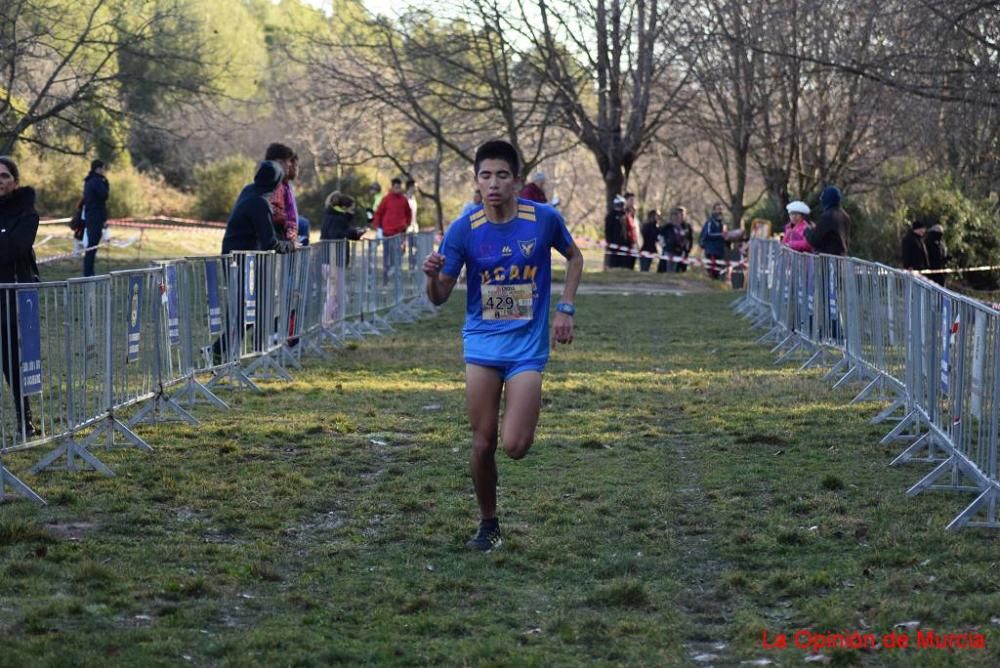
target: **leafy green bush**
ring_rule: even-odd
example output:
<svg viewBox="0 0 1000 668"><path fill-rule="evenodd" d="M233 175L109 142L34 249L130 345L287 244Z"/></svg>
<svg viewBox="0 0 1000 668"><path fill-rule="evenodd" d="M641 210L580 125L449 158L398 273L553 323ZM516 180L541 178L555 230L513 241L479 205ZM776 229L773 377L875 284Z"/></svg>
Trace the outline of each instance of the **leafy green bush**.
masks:
<svg viewBox="0 0 1000 668"><path fill-rule="evenodd" d="M255 161L245 155L232 155L214 162L194 167L196 180L194 213L196 217L211 221L224 221L228 218L237 197L244 186L252 181L256 165Z"/></svg>
<svg viewBox="0 0 1000 668"><path fill-rule="evenodd" d="M108 171L107 176L110 183L110 194L108 204L110 218L137 217L146 217L154 215L179 216L186 216L190 214L192 197L172 188L160 177L155 177L141 173L131 167L115 168Z"/></svg>
<svg viewBox="0 0 1000 668"><path fill-rule="evenodd" d="M901 239L915 218L920 217L939 220L944 228L944 238L950 257L948 266L956 268L1000 264L1000 223L989 203L973 201L961 191L947 174L934 172L907 178L914 167L897 165L886 169L887 180L905 181L897 185L878 189L865 197L866 206L853 221L851 254L899 267ZM1000 272L973 272L960 277L969 286L979 290L995 289L1000 279Z"/></svg>
<svg viewBox="0 0 1000 668"><path fill-rule="evenodd" d="M314 230L318 230L321 227L325 200L330 193L337 190L355 199L356 205L356 211L355 224L361 226L368 224L363 211L371 204L371 195L368 189L373 181L361 172L354 170L347 170L339 179L335 178L324 179L320 187L313 189L303 189L296 192L298 210L300 214L310 219ZM383 192L388 191L389 183L382 183Z"/></svg>
<svg viewBox="0 0 1000 668"><path fill-rule="evenodd" d="M42 157L26 151L16 155L21 173L21 183L36 188L38 210L43 216L70 217L82 196L84 178L89 171L90 160L82 157L51 153ZM108 206L111 218L145 216L156 214L167 215L190 215L191 197L169 187L161 178L140 173L124 160L120 165L112 166L107 175L111 185Z"/></svg>

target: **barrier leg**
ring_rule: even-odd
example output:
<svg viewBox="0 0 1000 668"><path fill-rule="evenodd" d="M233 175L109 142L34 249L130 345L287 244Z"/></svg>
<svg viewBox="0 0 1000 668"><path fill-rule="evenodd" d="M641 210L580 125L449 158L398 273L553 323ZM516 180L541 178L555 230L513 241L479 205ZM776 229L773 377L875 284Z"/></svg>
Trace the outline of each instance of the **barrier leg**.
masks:
<svg viewBox="0 0 1000 668"><path fill-rule="evenodd" d="M878 375L870 382L849 402L851 405L862 402L868 398L872 391L882 383L882 376Z"/></svg>
<svg viewBox="0 0 1000 668"><path fill-rule="evenodd" d="M946 529L950 531L956 531L964 527L989 528L1000 528L996 512L998 489L992 485L983 492L968 506L947 525ZM973 518L982 510L986 510L986 521L973 521Z"/></svg>
<svg viewBox="0 0 1000 668"><path fill-rule="evenodd" d="M295 348L290 348L286 345L280 349L280 353L283 363L291 366L297 369L301 369L302 367L300 359L302 342L301 343L301 337L298 344Z"/></svg>
<svg viewBox="0 0 1000 668"><path fill-rule="evenodd" d="M959 492L969 492L978 493L982 491L982 485L964 485L958 484L964 477L977 481L962 470L959 460L954 454L943 461L923 478L906 491L907 496L915 496L925 491L929 490ZM937 480L949 473L952 477L952 485L936 485Z"/></svg>
<svg viewBox="0 0 1000 668"><path fill-rule="evenodd" d="M187 406L192 407L196 404L199 397L218 408L226 410L230 408L227 404L193 376L187 379L184 389L180 392L187 397Z"/></svg>
<svg viewBox="0 0 1000 668"><path fill-rule="evenodd" d="M5 467L0 462L0 502L7 500L8 496L7 491L8 486L15 494L41 505L47 505L43 498L36 493L27 485L15 476Z"/></svg>
<svg viewBox="0 0 1000 668"><path fill-rule="evenodd" d="M114 477L115 473L88 450L86 446L75 441L70 441L59 446L50 452L29 469L35 475L49 468L62 457L66 457L66 465L65 470L72 472L77 470L76 458L78 457L96 471L108 477Z"/></svg>
<svg viewBox="0 0 1000 668"><path fill-rule="evenodd" d="M799 367L799 372L816 366L825 366L826 350L822 347L818 347L816 351Z"/></svg>
<svg viewBox="0 0 1000 668"><path fill-rule="evenodd" d="M890 405L870 420L870 424L877 424L892 419L892 415L901 408L905 409L908 402L905 397L897 396Z"/></svg>
<svg viewBox="0 0 1000 668"><path fill-rule="evenodd" d="M131 427L144 422L158 422L167 421L161 416L166 412L173 412L178 419L194 426L201 423L161 388L155 396L143 406L141 410L129 420L127 427Z"/></svg>
<svg viewBox="0 0 1000 668"><path fill-rule="evenodd" d="M827 381L841 372L845 366L849 365L849 358L845 355L823 376L822 380Z"/></svg>
<svg viewBox="0 0 1000 668"><path fill-rule="evenodd" d="M243 374L248 377L255 377L258 379L281 379L289 382L293 380L292 376L273 358L271 354L262 354L250 363Z"/></svg>
<svg viewBox="0 0 1000 668"><path fill-rule="evenodd" d="M805 348L807 353L812 346L800 337L797 337L797 339L792 347L783 353L775 362L775 364L779 364L783 363L792 357L792 355L801 349Z"/></svg>
<svg viewBox="0 0 1000 668"><path fill-rule="evenodd" d="M262 392L259 386L254 383L238 364L232 363L216 371L211 380L207 383L206 388L210 390L221 384L225 381L231 386L237 389L249 389L256 392Z"/></svg>
<svg viewBox="0 0 1000 668"><path fill-rule="evenodd" d="M859 365L852 366L834 385L832 389L838 389L849 382L856 380L863 380L864 378ZM862 378L855 378L861 374Z"/></svg>
<svg viewBox="0 0 1000 668"><path fill-rule="evenodd" d="M791 341L794 341L798 336L794 333L790 333L776 345L770 350L770 353L775 354Z"/></svg>
<svg viewBox="0 0 1000 668"><path fill-rule="evenodd" d="M913 437L914 435L904 436L904 432L912 425L919 434L921 421L919 414L915 411L911 411L910 413L903 417L895 427L884 437L880 440L880 444L886 444L894 441Z"/></svg>

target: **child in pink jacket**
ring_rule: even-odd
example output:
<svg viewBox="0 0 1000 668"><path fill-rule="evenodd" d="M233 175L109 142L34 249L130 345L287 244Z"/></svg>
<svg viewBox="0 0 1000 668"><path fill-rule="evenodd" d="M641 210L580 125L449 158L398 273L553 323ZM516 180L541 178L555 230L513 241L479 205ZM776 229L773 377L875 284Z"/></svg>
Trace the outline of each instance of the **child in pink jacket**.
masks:
<svg viewBox="0 0 1000 668"><path fill-rule="evenodd" d="M810 212L810 208L803 201L793 201L786 206L791 221L785 226L782 243L793 250L803 252L813 252L813 248L806 239L805 232L813 225L805 218Z"/></svg>

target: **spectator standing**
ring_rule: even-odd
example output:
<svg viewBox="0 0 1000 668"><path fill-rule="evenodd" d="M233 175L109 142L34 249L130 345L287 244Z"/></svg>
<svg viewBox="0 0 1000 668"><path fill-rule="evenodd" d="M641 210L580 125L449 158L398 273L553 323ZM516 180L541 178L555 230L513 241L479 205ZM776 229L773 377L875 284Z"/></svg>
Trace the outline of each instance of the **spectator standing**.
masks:
<svg viewBox="0 0 1000 668"><path fill-rule="evenodd" d="M628 239L629 250L629 254L623 258L624 261L623 266L634 271L636 260L640 245L640 239L639 228L636 219L637 211L634 193L626 192L624 196L625 201L626 231Z"/></svg>
<svg viewBox="0 0 1000 668"><path fill-rule="evenodd" d="M392 179L390 192L382 198L376 211L373 222L378 239L387 238L383 243L383 281L388 282L389 277L395 269L401 265L403 235L406 231L411 221L411 212L409 202L403 191L401 179L397 177Z"/></svg>
<svg viewBox="0 0 1000 668"><path fill-rule="evenodd" d="M272 143L267 147L264 160L277 162L282 169L284 176L282 181L271 195L270 201L273 211L273 222L277 238L292 241L294 245L298 240L298 212L292 183L297 176L298 166L298 155L289 147L280 143Z"/></svg>
<svg viewBox="0 0 1000 668"><path fill-rule="evenodd" d="M329 282L323 312L323 326L328 326L343 316L346 303L346 288L345 271L350 264L350 250L346 241L360 239L366 230L355 226L355 200L349 196L334 190L326 199L320 239L341 242L332 246L333 259L332 266L328 259L322 266L324 278Z"/></svg>
<svg viewBox="0 0 1000 668"><path fill-rule="evenodd" d="M927 251L930 270L945 269L948 261L947 249L943 238L944 232L942 225L936 217L927 221L929 225L923 241ZM946 273L937 273L928 275L928 278L942 286L946 283Z"/></svg>
<svg viewBox="0 0 1000 668"><path fill-rule="evenodd" d="M107 165L101 160L97 159L92 161L90 171L84 179L83 196L83 207L81 216L85 226L83 248L92 248L85 252L83 273L85 277L94 276L97 247L101 241L107 223L108 215L107 203L110 193L110 187L109 182L105 175Z"/></svg>
<svg viewBox="0 0 1000 668"><path fill-rule="evenodd" d="M660 258L657 269L658 273L672 273L681 271L686 265L681 261L673 258L684 257L689 248L685 244L684 232L681 223L684 219L684 215L686 211L683 207L675 207L670 213L665 224L658 230L665 257ZM688 224L689 233L691 228Z"/></svg>
<svg viewBox="0 0 1000 668"><path fill-rule="evenodd" d="M363 236L365 230L355 226L355 200L347 195L334 190L326 199L320 240L338 240L342 239L357 240Z"/></svg>
<svg viewBox="0 0 1000 668"><path fill-rule="evenodd" d="M655 209L651 209L647 214L647 218L641 229L642 239L641 253L639 263L641 272L649 272L653 260L659 253L657 244L659 233L659 224L661 220L659 211Z"/></svg>
<svg viewBox="0 0 1000 668"><path fill-rule="evenodd" d="M676 225L680 232L680 240L681 254L683 261L677 263L676 270L679 274L687 271L689 265L687 261L694 244L693 228L686 218L687 210L684 206L679 206L674 209L676 216Z"/></svg>
<svg viewBox="0 0 1000 668"><path fill-rule="evenodd" d="M723 221L724 205L719 201L713 207L712 213L704 223L699 238L699 244L702 248L709 276L717 279L723 276L725 267L723 261L725 254L725 241L726 227Z"/></svg>
<svg viewBox="0 0 1000 668"><path fill-rule="evenodd" d="M281 184L284 176L281 166L275 161L263 161L259 165L254 177L254 181L243 188L228 219L220 253L224 255L234 251L249 251L274 250L280 253L289 252L294 249L294 241L276 237L270 202L271 197Z"/></svg>
<svg viewBox="0 0 1000 668"><path fill-rule="evenodd" d="M306 216L298 215L298 245L304 247L308 246L310 242L311 221Z"/></svg>
<svg viewBox="0 0 1000 668"><path fill-rule="evenodd" d="M519 194L520 198L529 200L540 203L548 203L547 195L544 190L544 186L546 182L546 176L543 172L539 171L534 173L531 181L522 188Z"/></svg>
<svg viewBox="0 0 1000 668"><path fill-rule="evenodd" d="M392 179L390 191L381 199L373 219L373 225L379 238L397 235L406 231L410 223L412 215L408 198L403 192L402 181L399 177Z"/></svg>
<svg viewBox="0 0 1000 668"><path fill-rule="evenodd" d="M285 178L281 166L276 161L262 161L254 175L254 181L243 188L227 221L221 249L223 255L236 251L262 251L273 250L278 253L288 253L294 250L295 244L294 240L280 239L276 236L270 198ZM228 348L228 333L232 328L227 325L223 335L212 344L212 364L220 364ZM255 328L256 345L261 343L267 327ZM242 266L238 284L241 292L239 300L241 310L244 304ZM257 292L257 306L263 313L263 302L271 296ZM243 320L242 310L239 319Z"/></svg>
<svg viewBox="0 0 1000 668"><path fill-rule="evenodd" d="M479 190L477 188L473 193L472 199L470 202L466 203L459 217L466 216L482 206L482 196Z"/></svg>
<svg viewBox="0 0 1000 668"><path fill-rule="evenodd" d="M628 267L625 254L628 253L629 245L628 235L626 230L625 199L620 196L615 196L612 203L612 210L606 215L605 224L605 240L608 247L605 255L607 268L619 268Z"/></svg>
<svg viewBox="0 0 1000 668"><path fill-rule="evenodd" d="M901 243L901 252L903 268L912 271L921 271L929 268L928 252L924 244L924 236L926 232L926 224L924 218L918 217L913 222L911 228L904 236Z"/></svg>
<svg viewBox="0 0 1000 668"><path fill-rule="evenodd" d="M35 208L36 193L32 187L20 185L18 165L8 156L0 156L0 283L39 283L39 273L33 249L40 218ZM18 421L18 428L24 438L31 438L37 434L32 418L28 397L22 397L19 331L17 324L17 305L15 289L0 290L0 352L3 373L10 389Z"/></svg>
<svg viewBox="0 0 1000 668"><path fill-rule="evenodd" d="M793 250L803 252L812 252L813 248L805 237L806 231L813 226L806 218L810 212L810 208L803 201L792 201L785 207L791 221L785 226L782 243Z"/></svg>
<svg viewBox="0 0 1000 668"><path fill-rule="evenodd" d="M806 231L806 239L817 253L841 256L846 255L848 249L849 239L850 218L841 207L842 192L835 186L828 186L822 191L820 199L823 211L816 225L811 229Z"/></svg>
<svg viewBox="0 0 1000 668"><path fill-rule="evenodd" d="M419 228L417 220L417 204L415 180L408 177L405 187L405 195L410 206L411 212L410 222L407 229L407 233L415 233L419 232Z"/></svg>
<svg viewBox="0 0 1000 668"><path fill-rule="evenodd" d="M374 218L374 214L382 200L383 196L381 185L377 182L373 182L369 187L369 194L371 197L371 204L365 211L368 222L372 223Z"/></svg>

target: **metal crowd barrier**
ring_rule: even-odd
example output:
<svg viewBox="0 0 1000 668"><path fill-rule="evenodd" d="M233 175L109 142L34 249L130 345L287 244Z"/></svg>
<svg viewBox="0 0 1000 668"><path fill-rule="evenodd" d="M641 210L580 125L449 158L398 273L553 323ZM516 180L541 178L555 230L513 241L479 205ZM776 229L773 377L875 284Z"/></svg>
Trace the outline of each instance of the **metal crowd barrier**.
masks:
<svg viewBox="0 0 1000 668"><path fill-rule="evenodd" d="M966 526L1000 528L996 505L1000 496L1000 312L981 302L950 291L915 274L859 259L797 253L773 240L752 239L747 294L733 305L755 327L769 328L757 341L773 343L778 363L806 355L801 368L822 364L831 366L825 376L837 387L860 384L852 403L874 398L889 402L871 421L895 423L881 443L901 443L902 450L890 463L895 466L910 462L930 463L934 467L906 492L910 497L931 489L975 495L946 527L952 531Z"/></svg>
<svg viewBox="0 0 1000 668"><path fill-rule="evenodd" d="M191 412L199 400L224 410L230 406L216 394L221 389L258 389L255 380L269 379L291 380L288 367L300 368L304 353L327 354L350 339L391 330L391 322L404 322L435 311L424 298L421 261L435 246L433 231L378 240L320 242L285 255L262 251L156 261L152 267L81 279L41 283L0 285L0 350L6 382L0 388L0 501L13 494L44 504L44 500L5 465L5 456L54 443L55 447L29 469L33 474L60 466L71 472L85 466L107 475L115 475L94 453L100 448L125 447L153 450L133 429L144 422L172 417L197 425L198 420Z"/></svg>

